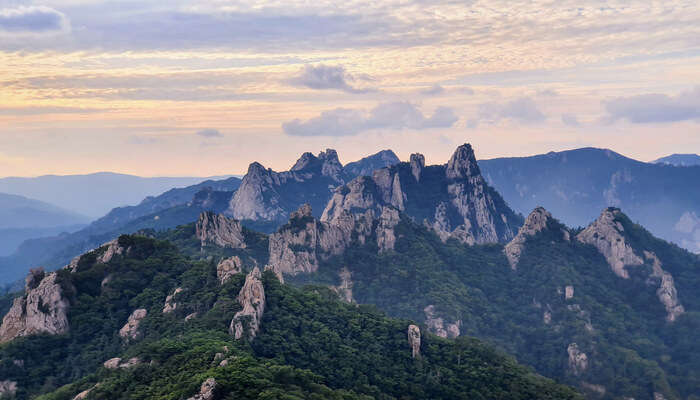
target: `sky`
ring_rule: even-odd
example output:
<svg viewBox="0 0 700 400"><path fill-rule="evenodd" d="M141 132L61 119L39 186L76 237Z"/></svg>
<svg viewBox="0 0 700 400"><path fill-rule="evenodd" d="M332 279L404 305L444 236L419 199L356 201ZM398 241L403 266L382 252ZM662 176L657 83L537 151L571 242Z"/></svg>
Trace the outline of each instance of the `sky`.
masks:
<svg viewBox="0 0 700 400"><path fill-rule="evenodd" d="M113 171L148 176L205 176L244 173L253 160L276 170L287 170L302 152L336 148L343 163L391 147L403 160L416 151L425 155L427 164L444 163L459 144L470 142L480 158L529 155L587 146L607 148L646 162L671 153L700 153L700 2L694 1L644 1L388 0L384 1L230 0L0 0L0 176L29 176Z"/></svg>

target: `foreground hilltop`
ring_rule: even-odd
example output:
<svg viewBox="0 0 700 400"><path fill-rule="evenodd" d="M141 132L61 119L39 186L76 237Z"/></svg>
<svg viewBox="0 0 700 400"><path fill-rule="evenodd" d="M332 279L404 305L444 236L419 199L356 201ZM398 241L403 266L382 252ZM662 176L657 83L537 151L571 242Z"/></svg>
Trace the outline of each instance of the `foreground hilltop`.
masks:
<svg viewBox="0 0 700 400"><path fill-rule="evenodd" d="M351 305L340 301L332 290L320 286L298 289L281 283L276 275L255 265L256 243L265 237L237 227L232 221L206 214L195 229L195 242L222 261L194 261L185 257L170 243L141 236L124 236L79 258L58 272L33 271L28 277L24 295L16 298L0 329L0 395L21 399L189 398L195 400L281 398L366 399L416 398L447 399L495 398L500 399L579 399L574 391L530 372L512 359L474 339L445 340L406 319L390 319L372 307Z"/></svg>

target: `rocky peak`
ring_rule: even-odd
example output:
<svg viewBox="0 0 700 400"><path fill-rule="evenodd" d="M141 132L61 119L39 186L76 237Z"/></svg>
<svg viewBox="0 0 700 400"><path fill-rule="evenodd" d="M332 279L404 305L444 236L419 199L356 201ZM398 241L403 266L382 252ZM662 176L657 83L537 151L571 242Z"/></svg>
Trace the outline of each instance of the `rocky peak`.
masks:
<svg viewBox="0 0 700 400"><path fill-rule="evenodd" d="M377 215L381 214L383 206L391 206L434 229L443 240L454 238L466 244L504 242L513 238L521 219L505 203L498 193L488 186L479 172L473 151L469 145L459 146L448 165L425 167L423 157L415 154L410 161L374 171L371 177L357 177L347 184L335 190L320 219L324 222L333 221L344 212L358 214L371 210Z"/></svg>
<svg viewBox="0 0 700 400"><path fill-rule="evenodd" d="M238 220L231 219L219 214L215 214L211 212L203 212L200 216L196 224L196 236L201 242L202 246L211 243L221 247L242 248L246 247L242 226Z"/></svg>
<svg viewBox="0 0 700 400"><path fill-rule="evenodd" d="M360 160L346 164L343 169L346 174L351 177L364 176L370 176L375 170L394 165L399 163L400 161L394 152L390 150L383 150L375 154L365 157Z"/></svg>
<svg viewBox="0 0 700 400"><path fill-rule="evenodd" d="M480 171L476 159L475 154L470 144L465 144L458 147L448 162L446 170L446 175L448 179L454 179L465 178L475 176L480 176Z"/></svg>
<svg viewBox="0 0 700 400"><path fill-rule="evenodd" d="M304 152L291 169L291 171L301 171L309 168L314 165L320 160L310 152Z"/></svg>
<svg viewBox="0 0 700 400"><path fill-rule="evenodd" d="M207 378L202 384L200 388L200 392L192 397L188 398L188 400L213 400L215 396L216 386L217 388L217 381L213 378Z"/></svg>
<svg viewBox="0 0 700 400"><path fill-rule="evenodd" d="M537 207L527 217L523 225L519 230L517 235L504 247L504 252L512 269L516 268L527 239L534 236L538 233L547 229L549 222L553 220L552 215L542 207ZM562 227L562 238L568 242L570 239L569 232Z"/></svg>
<svg viewBox="0 0 700 400"><path fill-rule="evenodd" d="M626 279L630 278L625 266L636 266L641 265L645 262L634 251L629 243L627 243L624 233L624 228L618 218L622 216L622 212L619 209L610 207L603 210L599 217L585 229L577 235L576 239L581 242L595 246L606 259L615 274L620 277Z"/></svg>
<svg viewBox="0 0 700 400"><path fill-rule="evenodd" d="M233 256L222 260L217 264L217 277L220 283L223 284L227 281L233 276L237 274L242 272L243 263L239 256Z"/></svg>
<svg viewBox="0 0 700 400"><path fill-rule="evenodd" d="M262 282L262 276L259 268L255 267L247 276L244 284L237 298L239 304L244 308L235 314L230 324L229 330L236 340L241 339L247 333L248 338L252 340L256 335L259 329L266 302L263 283Z"/></svg>
<svg viewBox="0 0 700 400"><path fill-rule="evenodd" d="M665 308L667 313L667 321L671 322L675 321L677 317L685 312L684 306L680 303L675 285L674 280L671 274L662 268L662 264L658 257L654 253L644 250L644 257L652 262L652 273L648 282L658 281L659 286L656 293L659 300Z"/></svg>
<svg viewBox="0 0 700 400"><path fill-rule="evenodd" d="M27 286L24 295L15 299L12 306L3 319L0 329L0 344L18 337L44 333L54 335L66 333L69 329L67 314L69 307L69 302L64 296L63 290L57 280L57 272L43 275L43 270L33 270L27 280Z"/></svg>
<svg viewBox="0 0 700 400"><path fill-rule="evenodd" d="M421 174L425 166L425 159L423 155L418 153L415 153L410 155L410 163L412 174L416 181L420 181Z"/></svg>
<svg viewBox="0 0 700 400"><path fill-rule="evenodd" d="M418 326L412 324L408 326L408 339L409 345L412 350L412 358L419 358L420 356L421 335L420 330Z"/></svg>
<svg viewBox="0 0 700 400"><path fill-rule="evenodd" d="M25 293L37 287L45 276L45 272L42 266L37 268L31 268L25 280Z"/></svg>
<svg viewBox="0 0 700 400"><path fill-rule="evenodd" d="M326 152L320 152L318 156L314 156L311 152L304 152L291 169L290 172L304 172L319 173L323 176L327 176L339 181L342 180L341 174L343 169L342 165L340 162L336 151L332 149L326 149Z"/></svg>
<svg viewBox="0 0 700 400"><path fill-rule="evenodd" d="M291 220L297 220L305 218L312 218L312 209L310 205L308 204L303 204L299 209L291 214L290 219Z"/></svg>

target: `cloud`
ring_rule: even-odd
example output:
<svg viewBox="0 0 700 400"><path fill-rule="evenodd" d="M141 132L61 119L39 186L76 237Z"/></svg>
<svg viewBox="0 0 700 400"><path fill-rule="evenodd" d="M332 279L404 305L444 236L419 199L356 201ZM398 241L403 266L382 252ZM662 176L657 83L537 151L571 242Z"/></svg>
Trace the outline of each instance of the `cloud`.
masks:
<svg viewBox="0 0 700 400"><path fill-rule="evenodd" d="M530 97L521 97L504 103L498 103L492 102L479 105L476 117L467 121L467 126L471 128L477 127L480 123L495 124L505 119L526 124L534 124L543 122L546 117L540 110L535 102Z"/></svg>
<svg viewBox="0 0 700 400"><path fill-rule="evenodd" d="M561 117L562 122L567 126L576 127L580 126L581 124L580 122L576 116L571 114L562 114Z"/></svg>
<svg viewBox="0 0 700 400"><path fill-rule="evenodd" d="M604 121L613 122L623 119L633 123L667 123L691 120L700 121L700 85L691 90L681 93L676 96L671 96L664 94L645 94L627 97L619 97L603 102L607 115Z"/></svg>
<svg viewBox="0 0 700 400"><path fill-rule="evenodd" d="M206 138L218 138L223 137L219 130L215 129L208 128L196 132L196 135Z"/></svg>
<svg viewBox="0 0 700 400"><path fill-rule="evenodd" d="M346 136L355 135L361 132L374 129L388 129L393 130L410 129L419 130L433 128L444 128L453 126L459 119L450 107L438 107L430 117L425 116L416 106L408 102L392 102L379 104L369 111L343 108L338 108L322 112L319 116L305 121L298 119L286 122L282 126L285 133L294 136Z"/></svg>
<svg viewBox="0 0 700 400"><path fill-rule="evenodd" d="M21 7L13 9L0 9L0 31L18 34L23 34L27 33L36 34L42 34L60 32L68 30L70 26L68 20L64 14L52 8L40 6L32 6L30 7Z"/></svg>
<svg viewBox="0 0 700 400"><path fill-rule="evenodd" d="M430 87L421 90L421 94L428 95L430 96L443 94L445 91L444 87L438 84L435 84Z"/></svg>
<svg viewBox="0 0 700 400"><path fill-rule="evenodd" d="M358 88L352 84L358 80L368 80L372 79L365 75L359 76L355 76L347 72L344 66L327 66L322 64L317 66L309 65L305 66L299 75L291 79L290 83L296 86L300 86L318 90L333 89L344 91L350 93L363 93L374 90L370 88Z"/></svg>

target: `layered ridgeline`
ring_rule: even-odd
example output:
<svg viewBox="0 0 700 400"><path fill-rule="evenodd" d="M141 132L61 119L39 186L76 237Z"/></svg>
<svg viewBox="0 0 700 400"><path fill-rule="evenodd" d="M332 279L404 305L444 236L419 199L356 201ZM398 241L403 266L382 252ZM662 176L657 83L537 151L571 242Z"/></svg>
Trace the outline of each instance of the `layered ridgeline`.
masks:
<svg viewBox="0 0 700 400"><path fill-rule="evenodd" d="M334 292L320 285L299 289L281 283L272 271L263 271L259 264L266 258L267 238L243 228L237 221L205 213L198 223L167 233L187 251L199 256L197 261L183 255L172 243L142 236L124 236L80 257L57 272L32 271L26 279L25 293L14 300L0 327L0 397L22 399L180 399L203 400L242 399L578 399L582 396L517 364L514 360L472 338L449 340L438 337L410 320L389 318L371 306L357 306L340 301Z"/></svg>
<svg viewBox="0 0 700 400"><path fill-rule="evenodd" d="M700 261L697 256L655 237L615 208L606 208L585 230L570 230L543 208L536 208L507 243L465 244L462 236L447 236L432 223L421 223L390 204L381 203L370 207L340 210L334 218L316 218L308 205L291 214L289 222L266 239L246 240L251 234L236 220L204 213L197 223L163 234L195 258L210 257L217 263L219 278L238 273L248 262L270 271L287 284L317 284L329 287L346 303L373 304L395 317L412 319L437 336L452 338L472 335L496 344L542 374L578 386L589 398L688 399L700 391L700 343L694 338L700 326L700 297L696 289L700 283ZM235 256L224 254L234 249L248 253Z"/></svg>
<svg viewBox="0 0 700 400"><path fill-rule="evenodd" d="M661 238L671 241L696 253L700 253L700 165L682 167L666 164L675 158L656 164L636 161L609 150L592 148L582 148L527 157L481 160L479 164L487 181L497 189L515 210L525 214L537 206L544 206L569 226L584 226L598 214L602 208L612 206L621 208L633 219Z"/></svg>
<svg viewBox="0 0 700 400"><path fill-rule="evenodd" d="M305 152L290 171L278 173L264 168L258 163L253 163L243 180L234 177L222 180L211 180L183 188L172 189L158 196L145 198L139 205L116 208L83 229L74 233L26 241L20 246L18 251L10 257L0 258L0 286L21 278L31 266L44 265L50 268L58 267L76 256L124 233L131 233L141 229L166 229L194 221L202 211L224 212L244 220L248 224L264 231L272 231L285 222L291 212L304 203L319 204L321 210L331 196L333 188L372 168L391 165L399 161L393 152L386 150L342 167L335 151L330 149L316 156ZM234 196L241 185L241 195Z"/></svg>

